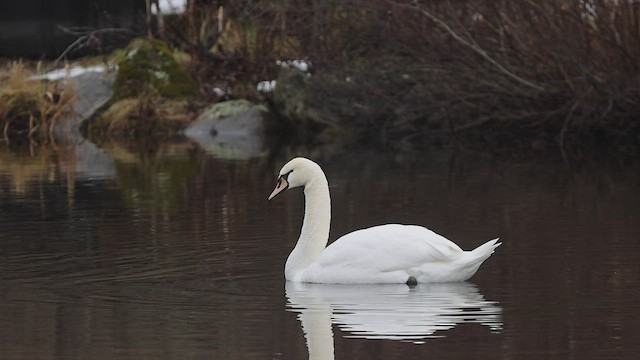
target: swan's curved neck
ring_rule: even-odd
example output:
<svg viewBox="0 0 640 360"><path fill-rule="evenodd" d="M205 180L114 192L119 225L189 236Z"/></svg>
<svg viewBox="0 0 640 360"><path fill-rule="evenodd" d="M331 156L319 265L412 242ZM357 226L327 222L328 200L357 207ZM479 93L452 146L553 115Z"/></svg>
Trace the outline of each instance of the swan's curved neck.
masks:
<svg viewBox="0 0 640 360"><path fill-rule="evenodd" d="M285 276L287 280L296 280L295 277L313 262L320 254L327 245L329 234L331 218L331 210L329 190L327 181L325 175L321 172L310 182L304 187L305 201L305 213L300 236L298 241L294 249L288 257L285 267Z"/></svg>

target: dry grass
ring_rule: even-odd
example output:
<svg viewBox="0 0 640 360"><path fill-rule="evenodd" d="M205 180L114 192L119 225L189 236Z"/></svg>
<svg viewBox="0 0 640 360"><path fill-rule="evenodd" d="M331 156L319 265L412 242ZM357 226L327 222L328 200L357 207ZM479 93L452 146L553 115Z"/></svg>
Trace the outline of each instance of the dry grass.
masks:
<svg viewBox="0 0 640 360"><path fill-rule="evenodd" d="M54 142L53 131L55 124L71 113L74 95L70 87L65 87L60 83L52 83L31 79L34 74L28 70L22 62L14 62L5 68L0 70L0 127L4 140L8 143L17 139L33 141L40 143Z"/></svg>
<svg viewBox="0 0 640 360"><path fill-rule="evenodd" d="M96 142L101 143L110 138L134 139L157 138L168 138L174 136L194 118L195 114L189 102L184 100L173 100L143 95L139 97L120 100L114 103L104 112L100 114L87 125L87 134L90 139Z"/></svg>

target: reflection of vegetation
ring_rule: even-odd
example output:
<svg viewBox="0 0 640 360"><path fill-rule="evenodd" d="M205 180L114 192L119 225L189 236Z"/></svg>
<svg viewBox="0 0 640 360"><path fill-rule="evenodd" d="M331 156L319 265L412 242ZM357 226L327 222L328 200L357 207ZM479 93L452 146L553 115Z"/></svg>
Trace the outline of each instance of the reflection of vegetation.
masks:
<svg viewBox="0 0 640 360"><path fill-rule="evenodd" d="M30 182L42 178L42 174L47 172L49 166L48 162L44 162L39 158L34 158L22 156L17 156L14 154L2 151L4 152L0 152L0 169L2 169L2 173L7 175L10 177L11 191L19 194L23 194L27 193Z"/></svg>
<svg viewBox="0 0 640 360"><path fill-rule="evenodd" d="M76 166L77 160L74 146L61 145L54 148L48 145L42 146L33 146L27 151L14 151L13 143L9 146L0 146L0 205L6 205L10 210L7 215L11 217L35 219L52 219L56 214L72 207L76 200ZM13 205L21 204L13 213ZM68 206L60 207L60 203L64 203ZM18 150L25 150L23 147Z"/></svg>
<svg viewBox="0 0 640 360"><path fill-rule="evenodd" d="M148 212L157 213L162 216L173 214L184 195L190 180L196 177L201 168L203 153L195 150L192 143L155 143L144 149L139 144L131 145L112 143L104 144L103 148L114 161L117 182L127 207ZM41 216L46 218L50 207L44 193L45 189L52 189L51 184L58 183L64 186L55 188L71 207L77 201L81 201L76 191L77 178L92 174L78 173L79 157L83 156L74 145L53 147L47 146L35 147L32 152L14 152L7 146L0 146L0 194L20 194L16 199L24 199L39 194ZM66 188L66 194L60 191Z"/></svg>
<svg viewBox="0 0 640 360"><path fill-rule="evenodd" d="M191 180L199 173L202 162L200 158L201 153L189 153L189 143L181 144L161 145L150 152L134 152L123 147L111 144L106 149L115 160L116 174L118 185L122 192L125 204L131 208L157 210L171 214L178 208L176 204L182 197ZM184 151L180 151L181 146Z"/></svg>
<svg viewBox="0 0 640 360"><path fill-rule="evenodd" d="M69 86L63 89L56 84L31 79L32 74L25 67L23 63L15 62L8 68L0 70L0 129L5 140L10 143L10 139L18 137L23 139L27 138L36 142L48 141L52 138L51 134L56 123L64 115L70 112L73 95Z"/></svg>

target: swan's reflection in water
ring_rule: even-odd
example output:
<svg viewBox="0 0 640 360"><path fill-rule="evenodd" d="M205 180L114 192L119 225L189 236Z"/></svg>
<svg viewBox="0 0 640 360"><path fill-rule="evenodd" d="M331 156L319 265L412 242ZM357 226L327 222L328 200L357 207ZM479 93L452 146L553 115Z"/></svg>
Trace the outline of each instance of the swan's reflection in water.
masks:
<svg viewBox="0 0 640 360"><path fill-rule="evenodd" d="M502 329L501 308L496 302L486 301L475 285L467 282L439 284L421 284L412 289L402 284L359 285L312 284L287 282L285 290L288 301L288 310L298 312L307 342L311 359L333 359L333 344L332 323L348 334L346 337L408 341L420 343L425 339L445 336L444 331L452 328L461 323L478 323L486 326L492 331L496 332Z"/></svg>

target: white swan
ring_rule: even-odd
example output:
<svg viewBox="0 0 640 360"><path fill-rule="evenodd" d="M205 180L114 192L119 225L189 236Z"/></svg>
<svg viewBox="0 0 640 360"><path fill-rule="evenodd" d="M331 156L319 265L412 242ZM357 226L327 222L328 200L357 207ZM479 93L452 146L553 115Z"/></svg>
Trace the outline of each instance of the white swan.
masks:
<svg viewBox="0 0 640 360"><path fill-rule="evenodd" d="M500 244L496 238L471 251L464 251L454 243L426 228L413 225L390 224L377 226L352 232L341 237L327 247L330 226L331 210L328 182L324 173L318 164L306 158L294 158L282 167L275 188L269 197L269 201L286 189L303 186L305 197L305 213L300 236L298 242L286 261L285 270L285 278L290 281L316 283L404 283L411 285L423 282L450 282L467 280L476 273L479 267L494 251Z"/></svg>

